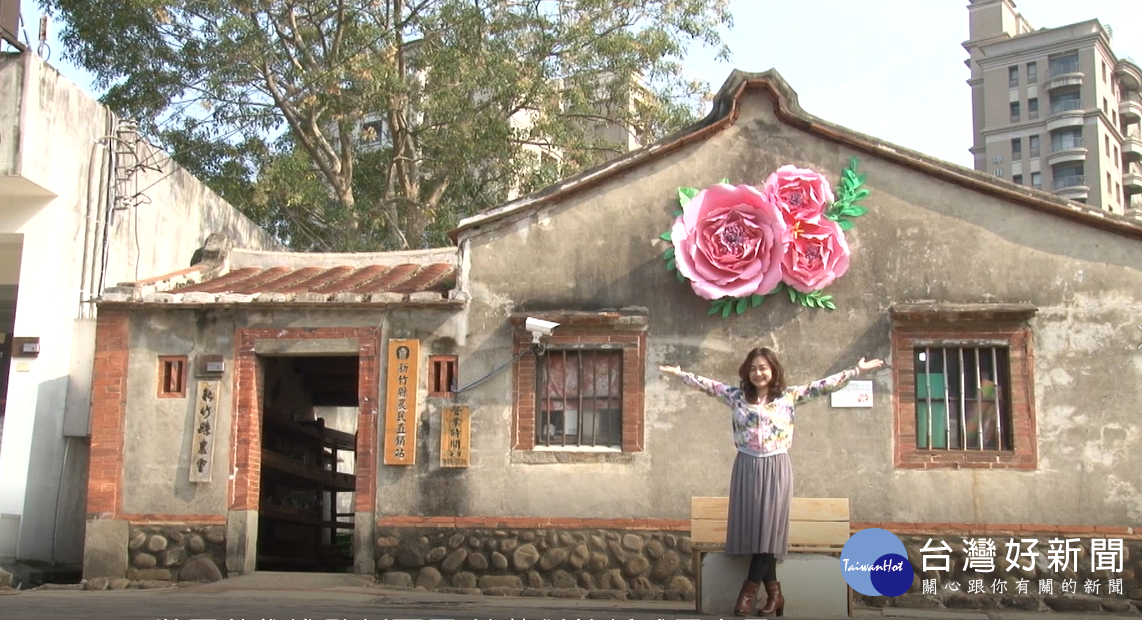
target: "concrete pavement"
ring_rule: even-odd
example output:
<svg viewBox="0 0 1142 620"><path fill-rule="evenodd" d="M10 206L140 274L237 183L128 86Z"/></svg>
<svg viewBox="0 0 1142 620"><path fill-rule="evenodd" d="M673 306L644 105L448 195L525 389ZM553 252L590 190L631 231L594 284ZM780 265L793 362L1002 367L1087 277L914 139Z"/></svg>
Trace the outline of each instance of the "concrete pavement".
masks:
<svg viewBox="0 0 1142 620"><path fill-rule="evenodd" d="M680 620L696 618L692 602L505 597L447 594L379 586L370 575L295 573L252 573L213 583L169 588L85 591L78 586L47 586L27 591L0 590L0 620L42 618L46 620L83 620L105 618L119 620L401 620L499 620L532 618L538 620ZM1028 620L1045 616L1058 620L1077 620L1081 618L1140 618L1139 614L1077 614L999 611L973 612L887 608L855 610L854 615L863 618L917 618L937 620ZM786 617L797 617L795 601L788 602ZM726 615L705 615L700 618L732 618L728 609Z"/></svg>

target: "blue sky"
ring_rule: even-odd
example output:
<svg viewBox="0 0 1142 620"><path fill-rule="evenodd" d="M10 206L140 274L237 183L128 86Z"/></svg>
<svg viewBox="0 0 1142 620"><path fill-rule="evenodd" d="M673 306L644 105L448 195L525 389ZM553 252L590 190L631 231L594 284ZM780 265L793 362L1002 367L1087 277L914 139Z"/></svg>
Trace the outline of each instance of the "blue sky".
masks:
<svg viewBox="0 0 1142 620"><path fill-rule="evenodd" d="M714 50L695 48L684 66L688 77L707 81L715 91L734 68L760 72L774 67L798 94L800 104L807 112L829 121L960 165L971 166L970 147L972 126L965 50L960 46L968 35L967 0L730 0L735 26L724 35L733 55L730 62L714 60ZM1142 61L1142 0L1016 0L1017 8L1035 28L1054 27L1097 18L1113 28L1115 53ZM49 23L49 62L77 84L90 89L91 77L62 59L65 52L55 35L57 28ZM26 31L35 49L40 11L35 0L21 0Z"/></svg>

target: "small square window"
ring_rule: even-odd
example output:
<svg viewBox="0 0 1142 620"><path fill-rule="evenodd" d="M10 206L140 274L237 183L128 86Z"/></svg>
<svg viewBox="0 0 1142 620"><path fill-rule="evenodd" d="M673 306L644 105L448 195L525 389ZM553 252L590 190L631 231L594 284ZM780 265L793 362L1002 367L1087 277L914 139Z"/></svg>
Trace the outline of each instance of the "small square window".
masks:
<svg viewBox="0 0 1142 620"><path fill-rule="evenodd" d="M158 398L186 398L186 385L188 372L188 358L184 356L159 356L158 377L159 381L158 392Z"/></svg>
<svg viewBox="0 0 1142 620"><path fill-rule="evenodd" d="M1013 123L1020 121L1020 102L1011 102L1009 108L1010 106L1010 121Z"/></svg>
<svg viewBox="0 0 1142 620"><path fill-rule="evenodd" d="M1012 176L1012 182L1016 184L1021 185L1023 184L1023 175L1021 174L1016 174Z"/></svg>
<svg viewBox="0 0 1142 620"><path fill-rule="evenodd" d="M1028 84L1035 84L1037 81L1037 62L1029 62L1027 65L1027 78Z"/></svg>
<svg viewBox="0 0 1142 620"><path fill-rule="evenodd" d="M1038 119L1039 115L1039 106L1037 98L1028 98L1028 116L1029 120L1034 120Z"/></svg>
<svg viewBox="0 0 1142 620"><path fill-rule="evenodd" d="M429 396L452 396L456 389L458 361L457 356L430 356L429 361L430 374L429 379Z"/></svg>
<svg viewBox="0 0 1142 620"><path fill-rule="evenodd" d="M1018 66L1010 66L1009 69L1009 87L1012 88L1018 87L1019 83L1019 71Z"/></svg>

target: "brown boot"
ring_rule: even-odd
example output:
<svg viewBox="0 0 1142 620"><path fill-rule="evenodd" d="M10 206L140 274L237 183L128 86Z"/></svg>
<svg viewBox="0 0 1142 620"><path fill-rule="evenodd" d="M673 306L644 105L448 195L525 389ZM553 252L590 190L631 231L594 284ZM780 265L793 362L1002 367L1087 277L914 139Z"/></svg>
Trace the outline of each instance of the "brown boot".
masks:
<svg viewBox="0 0 1142 620"><path fill-rule="evenodd" d="M759 584L747 581L742 584L734 611L735 616L748 616L752 611Z"/></svg>
<svg viewBox="0 0 1142 620"><path fill-rule="evenodd" d="M765 606L758 610L758 614L762 616L771 616L782 617L785 601L781 591L780 582L765 582L765 588L768 598Z"/></svg>

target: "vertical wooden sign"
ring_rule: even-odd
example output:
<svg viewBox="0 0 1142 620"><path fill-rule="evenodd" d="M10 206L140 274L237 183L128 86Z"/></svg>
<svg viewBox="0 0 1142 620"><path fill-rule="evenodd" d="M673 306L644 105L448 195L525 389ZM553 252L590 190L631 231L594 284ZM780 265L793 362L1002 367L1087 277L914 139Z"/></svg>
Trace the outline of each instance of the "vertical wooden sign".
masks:
<svg viewBox="0 0 1142 620"><path fill-rule="evenodd" d="M419 376L420 354L419 341L414 339L389 340L384 438L384 465L415 465L416 437L417 389Z"/></svg>
<svg viewBox="0 0 1142 620"><path fill-rule="evenodd" d="M470 409L468 405L449 405L443 408L441 426L440 466L444 468L464 468L470 466Z"/></svg>
<svg viewBox="0 0 1142 620"><path fill-rule="evenodd" d="M212 477L211 470L217 415L220 381L198 381L196 387L196 396L193 415L194 416L191 437L189 482L210 482Z"/></svg>

